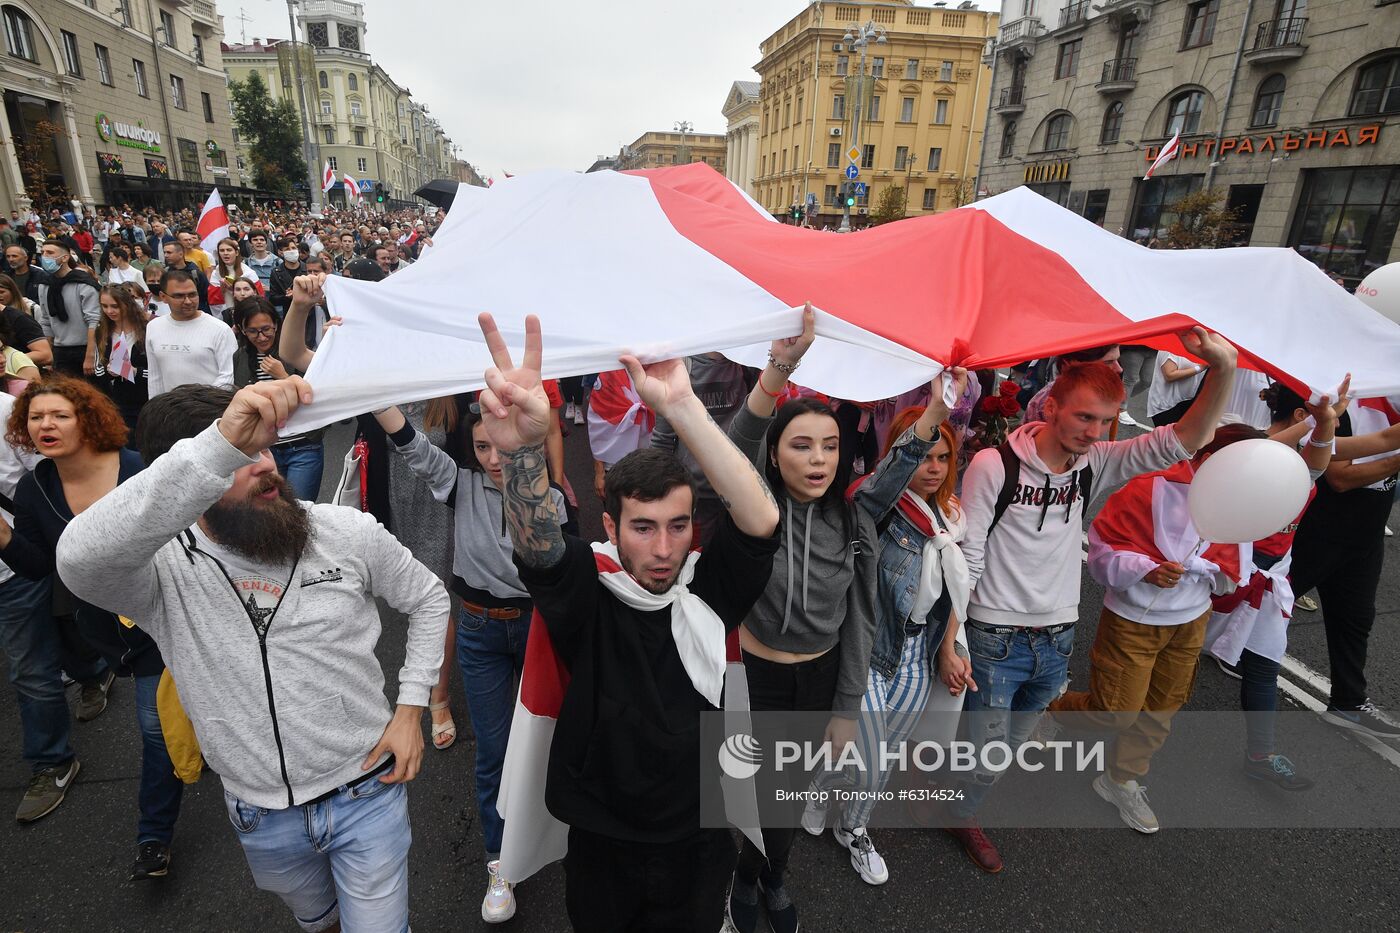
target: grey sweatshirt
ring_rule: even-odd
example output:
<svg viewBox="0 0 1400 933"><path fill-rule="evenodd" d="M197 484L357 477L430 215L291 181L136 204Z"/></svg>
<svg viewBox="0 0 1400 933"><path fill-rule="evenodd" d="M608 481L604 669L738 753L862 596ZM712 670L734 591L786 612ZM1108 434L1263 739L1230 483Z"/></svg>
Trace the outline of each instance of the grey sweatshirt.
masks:
<svg viewBox="0 0 1400 933"><path fill-rule="evenodd" d="M62 290L62 299L69 316L65 322L50 317L48 301L48 289L59 287L59 279L55 276L50 284L38 286L38 301L39 311L37 318L45 335L55 347L85 347L89 331L96 329L101 315L99 294L96 288L85 285L74 285Z"/></svg>
<svg viewBox="0 0 1400 933"><path fill-rule="evenodd" d="M504 521L502 494L481 472L459 467L450 455L433 445L425 435L406 424L405 429L391 436L397 452L413 472L426 482L437 500L454 509L454 576L471 587L501 599L528 599L529 595L522 584L512 558L513 545ZM551 488L557 515L562 519L566 514L563 494ZM409 431L413 431L411 440L403 442Z"/></svg>
<svg viewBox="0 0 1400 933"><path fill-rule="evenodd" d="M409 616L405 661L399 675L399 704L425 706L442 662L450 599L440 581L368 514L329 504L309 505L313 534L261 636L216 557L198 546L188 530L231 485L234 471L255 462L228 443L214 424L195 438L187 439L75 518L60 540L56 559L60 577L78 597L136 621L157 643L174 678L206 759L230 792L250 805L275 809L302 803L364 775L362 760L378 742L391 717L375 647L382 628L374 596ZM267 568L267 576L286 580L286 569Z"/></svg>
<svg viewBox="0 0 1400 933"><path fill-rule="evenodd" d="M779 544L769 582L743 623L758 640L773 650L804 654L825 652L839 643L841 652L834 710L858 711L866 688L875 626L875 591L877 580L877 532L874 520L862 510L844 504L798 503L781 490L776 490L781 516ZM735 445L761 469L764 438L773 419L757 417L743 404L731 422L728 433Z"/></svg>

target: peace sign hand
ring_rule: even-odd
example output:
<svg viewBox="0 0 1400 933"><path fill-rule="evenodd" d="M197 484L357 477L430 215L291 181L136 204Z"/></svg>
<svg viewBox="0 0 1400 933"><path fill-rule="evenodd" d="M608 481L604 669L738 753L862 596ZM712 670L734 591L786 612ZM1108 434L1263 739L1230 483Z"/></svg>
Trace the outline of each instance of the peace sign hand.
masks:
<svg viewBox="0 0 1400 933"><path fill-rule="evenodd" d="M494 363L485 373L486 388L482 390L479 399L484 429L494 445L503 453L543 444L550 426L550 405L541 382L542 337L538 317L529 314L525 321L525 348L520 367L514 365L508 348L491 315L483 312L478 320Z"/></svg>

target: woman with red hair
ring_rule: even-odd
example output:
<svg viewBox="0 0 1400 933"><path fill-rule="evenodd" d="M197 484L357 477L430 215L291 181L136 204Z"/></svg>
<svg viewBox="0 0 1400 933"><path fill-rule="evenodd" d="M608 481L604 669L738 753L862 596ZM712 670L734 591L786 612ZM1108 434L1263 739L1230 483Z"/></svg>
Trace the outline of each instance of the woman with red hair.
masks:
<svg viewBox="0 0 1400 933"><path fill-rule="evenodd" d="M120 412L109 398L87 381L55 374L43 382L31 384L15 402L4 439L15 449L44 456L20 481L14 494L14 527L0 519L0 560L21 575L38 581L52 576L55 590L65 592L54 571L58 541L69 521L144 467L139 454L124 447L129 432ZM139 812L136 859L131 880L167 875L171 842L183 790L167 751L156 706L156 692L165 665L155 642L132 621L69 596L76 606L74 616L81 635L102 655L113 674L134 677L137 715L143 738L142 771L138 794ZM74 757L56 789L60 798L79 769Z"/></svg>

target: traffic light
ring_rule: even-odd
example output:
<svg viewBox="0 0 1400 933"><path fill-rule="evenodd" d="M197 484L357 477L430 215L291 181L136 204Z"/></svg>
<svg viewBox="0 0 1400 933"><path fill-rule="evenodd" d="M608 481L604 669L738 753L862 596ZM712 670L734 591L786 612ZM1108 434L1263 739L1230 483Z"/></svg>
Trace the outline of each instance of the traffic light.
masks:
<svg viewBox="0 0 1400 933"><path fill-rule="evenodd" d="M793 205L790 209L790 215L793 220L797 221L801 219L803 215L803 208L799 205Z"/></svg>
<svg viewBox="0 0 1400 933"><path fill-rule="evenodd" d="M855 207L856 199L854 192L848 189L845 199L845 204L847 208Z"/></svg>
<svg viewBox="0 0 1400 933"><path fill-rule="evenodd" d="M386 199L385 187L382 183L376 182L375 187L375 198L377 203L384 203Z"/></svg>

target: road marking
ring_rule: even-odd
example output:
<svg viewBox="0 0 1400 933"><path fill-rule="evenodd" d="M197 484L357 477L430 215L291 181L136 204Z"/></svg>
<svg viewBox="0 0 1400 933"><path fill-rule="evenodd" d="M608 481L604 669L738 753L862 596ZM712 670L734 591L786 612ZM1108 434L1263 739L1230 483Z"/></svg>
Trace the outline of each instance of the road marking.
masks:
<svg viewBox="0 0 1400 933"><path fill-rule="evenodd" d="M1329 698L1331 693L1331 684L1327 677L1316 671L1297 659L1290 655L1285 655L1281 662L1282 669L1294 677L1306 683L1315 691L1325 698Z"/></svg>

